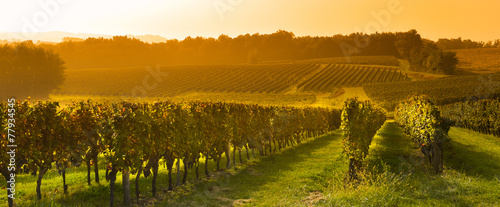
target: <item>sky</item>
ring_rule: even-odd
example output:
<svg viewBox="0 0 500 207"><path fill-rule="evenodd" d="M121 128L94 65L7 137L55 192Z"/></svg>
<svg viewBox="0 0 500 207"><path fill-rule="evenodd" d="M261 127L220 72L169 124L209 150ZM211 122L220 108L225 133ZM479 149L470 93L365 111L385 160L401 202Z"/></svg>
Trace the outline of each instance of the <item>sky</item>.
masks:
<svg viewBox="0 0 500 207"><path fill-rule="evenodd" d="M218 37L221 33L233 37L248 33L266 34L275 32L281 29L293 32L297 36L330 36L338 34L406 31L414 28L425 38L436 40L440 38L455 38L460 37L477 41L500 39L500 28L498 22L500 18L500 1L496 0L341 0L145 0L138 1L122 0L87 0L83 1L69 0L0 0L0 32L37 32L60 31L76 33L87 33L113 35L143 35L147 34L158 35L171 39L183 39L188 36Z"/></svg>

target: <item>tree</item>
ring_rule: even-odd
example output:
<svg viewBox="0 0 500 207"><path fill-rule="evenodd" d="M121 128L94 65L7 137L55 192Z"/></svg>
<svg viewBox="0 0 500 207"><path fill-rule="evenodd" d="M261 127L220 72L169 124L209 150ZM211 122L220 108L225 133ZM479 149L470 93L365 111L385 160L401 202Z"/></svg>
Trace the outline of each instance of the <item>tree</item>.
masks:
<svg viewBox="0 0 500 207"><path fill-rule="evenodd" d="M445 74L454 74L456 70L456 67L458 63L458 59L456 56L456 52L446 51L444 52L442 52L442 67Z"/></svg>
<svg viewBox="0 0 500 207"><path fill-rule="evenodd" d="M423 47L423 43L420 35L417 31L413 29L405 33L401 33L397 34L397 39L395 43L395 45L401 57L407 60L409 60L420 52Z"/></svg>
<svg viewBox="0 0 500 207"><path fill-rule="evenodd" d="M454 74L458 60L455 53L451 52L444 52L439 48L437 44L432 41L425 39L421 39L420 35L414 30L410 30L409 32L398 34L398 38L395 44L401 56L409 62L411 70L416 71L433 73L442 74ZM442 40L441 45L443 41L445 40Z"/></svg>
<svg viewBox="0 0 500 207"><path fill-rule="evenodd" d="M8 45L0 46L0 88L3 88L0 92L0 99L15 97L19 99L30 97L43 99L48 97L51 92L59 87L64 81L64 62L57 54L50 50L34 45L30 40L16 45Z"/></svg>

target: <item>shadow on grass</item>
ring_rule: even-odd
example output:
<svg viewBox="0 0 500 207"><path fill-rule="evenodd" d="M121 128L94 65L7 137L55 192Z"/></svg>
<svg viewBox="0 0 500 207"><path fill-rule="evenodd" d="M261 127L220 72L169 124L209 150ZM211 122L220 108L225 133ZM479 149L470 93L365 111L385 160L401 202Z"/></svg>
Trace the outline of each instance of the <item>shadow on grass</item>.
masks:
<svg viewBox="0 0 500 207"><path fill-rule="evenodd" d="M427 160L411 140L405 135L395 122L387 121L379 131L370 148L370 152L367 162L369 170L375 169L376 178L369 177L373 183L369 182L351 192L354 196L350 196L348 191L346 197L334 202L341 205L363 206L367 205L380 206L399 206L403 205L418 206L472 206L480 204L495 204L497 196L498 189L491 185L494 181L485 181L477 177L477 172L481 172L483 176L495 174L491 171L500 172L498 168L499 164L490 159L482 163L472 162L467 170L468 174L459 173L463 171L455 170L458 163L468 163L475 160L483 160L488 157L486 153L478 151L474 148L468 148L460 143L452 142L455 151L459 152L459 156L467 159L461 160L456 159L452 162L445 160L447 166L451 164L451 169L440 175L435 175L431 170ZM366 198L368 202L358 201L359 197ZM478 167L483 164L483 168Z"/></svg>
<svg viewBox="0 0 500 207"><path fill-rule="evenodd" d="M472 134L458 134L451 138L451 148L445 154L445 164L450 167L460 172L464 172L470 176L478 176L490 180L496 180L500 179L500 160L496 159L499 156L491 153L500 153L500 152L489 152L482 149L487 145L496 145L488 141L487 140L486 135L478 134L474 132L469 132ZM468 141L467 139L473 139L477 140L480 139L479 145L473 142ZM467 137L471 135L475 137ZM455 139L462 139L460 140L453 140Z"/></svg>
<svg viewBox="0 0 500 207"><path fill-rule="evenodd" d="M297 170L293 165L302 162L310 161L315 157L312 153L316 150L327 146L333 141L338 141L340 134L337 132L331 134L322 136L315 139L294 147L266 157L261 157L260 160L250 163L243 169L236 174L223 176L212 182L201 182L195 185L195 191L173 201L167 205L194 205L192 206L201 205L232 205L232 202L237 199L251 199L254 192L261 190L269 190L270 194L275 193L272 189L262 189L266 184L283 179L283 177L287 172ZM280 186L281 190L292 186Z"/></svg>
<svg viewBox="0 0 500 207"><path fill-rule="evenodd" d="M388 165L392 173L406 172L413 166L419 165L423 162L415 157L413 153L415 150L414 143L405 135L395 121L387 121L378 132L372 143L367 160L367 164L369 169L375 168L380 172L384 170L382 165Z"/></svg>

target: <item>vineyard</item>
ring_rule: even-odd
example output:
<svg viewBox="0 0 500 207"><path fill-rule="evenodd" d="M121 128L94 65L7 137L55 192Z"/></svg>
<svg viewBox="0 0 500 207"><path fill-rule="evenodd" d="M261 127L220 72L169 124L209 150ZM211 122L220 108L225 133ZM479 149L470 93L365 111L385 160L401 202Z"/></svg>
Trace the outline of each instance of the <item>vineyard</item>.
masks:
<svg viewBox="0 0 500 207"><path fill-rule="evenodd" d="M481 74L500 72L500 48L477 48L473 49L469 49L451 50L457 53L457 57L459 61L457 68L462 70L463 72L474 73L483 73Z"/></svg>
<svg viewBox="0 0 500 207"><path fill-rule="evenodd" d="M189 92L226 92L249 93L282 93L321 67L316 64L280 64L278 65L228 65L176 66L156 68L122 68L100 69L76 69L67 71L67 80L58 94L71 95L127 96L170 97Z"/></svg>
<svg viewBox="0 0 500 207"><path fill-rule="evenodd" d="M68 69L66 83L57 93L61 95L78 95L102 99L98 101L76 101L63 106L56 102L31 102L0 103L1 146L3 151L8 150L8 126L15 125L9 120L15 117L16 143L21 150L15 154L18 183L26 184L17 191L15 203L21 206L33 206L57 203L63 206L79 206L82 202L94 206L177 206L218 206L251 205L274 206L279 205L292 206L301 204L333 206L370 205L378 206L407 204L424 205L439 198L442 205L497 204L498 176L499 142L490 135L499 136L498 100L472 101L439 107L444 104L473 99L498 97L500 74L455 77L426 81L413 81L396 67L387 66L328 63L175 66L157 68ZM294 107L303 105L332 106L329 102L319 102L320 94L333 100L336 94L353 93L340 87L357 87L364 96L363 87L372 102L347 97L342 110L328 108ZM8 180L9 154L1 156L0 169L4 178ZM387 120L386 114L374 102L391 109L396 108L394 120ZM120 97L147 96L143 103L123 102ZM475 201L456 201L454 195L458 184L463 198L473 197ZM351 196L359 194L371 200L363 200ZM430 193L423 184L439 190ZM474 197L478 192L488 197ZM232 201L218 199L232 196ZM251 190L245 188L241 183L252 186ZM480 166L474 163L487 163L487 167ZM431 172L444 174L437 178ZM268 204L256 199L271 200ZM424 94L408 98L413 93ZM482 135L465 129L487 134ZM279 198L268 198L270 194Z"/></svg>
<svg viewBox="0 0 500 207"><path fill-rule="evenodd" d="M340 128L343 136L343 152L347 157L349 161L349 179L357 179L357 172L362 170L363 160L367 157L370 146L375 135L380 128L386 121L386 116L383 111L373 106L371 102L367 101L359 101L355 98L346 100L346 101L342 110L341 120L342 120Z"/></svg>
<svg viewBox="0 0 500 207"><path fill-rule="evenodd" d="M399 66L399 62L397 58L393 56L351 56L347 58L345 57L322 58L311 59L300 61L297 62L304 63L309 63L330 64L349 64L368 65L391 66Z"/></svg>
<svg viewBox="0 0 500 207"><path fill-rule="evenodd" d="M336 87L359 87L366 83L391 82L409 81L410 79L400 71L398 69L390 67L367 66L357 65L349 65L329 64L320 71L310 78L297 86L298 89L304 91L310 91L331 92Z"/></svg>
<svg viewBox="0 0 500 207"><path fill-rule="evenodd" d="M346 65L330 64L326 65L312 64L274 64L272 65L211 65L175 66L156 68L118 68L96 69L75 69L66 71L67 75L65 83L55 95L78 95L132 97L171 97L192 92L209 93L250 93L271 94L284 93L296 87L300 91L323 92L331 92L336 87L353 87L360 86L365 83L406 81L410 79L394 67L374 66Z"/></svg>
<svg viewBox="0 0 500 207"><path fill-rule="evenodd" d="M435 172L437 173L441 173L443 169L443 148L446 142L448 142L448 133L450 129L451 123L441 117L439 110L431 100L424 96L415 95L397 105L396 111L395 120L409 137L421 148L421 152L427 157L432 165Z"/></svg>
<svg viewBox="0 0 500 207"><path fill-rule="evenodd" d="M267 107L219 102L193 102L185 103L163 102L134 104L126 102L112 103L97 103L90 100L76 102L60 110L58 102L39 102L32 104L28 102L0 103L1 115L2 120L6 120L6 116L13 117L12 113L16 113L16 143L23 151L16 154L18 172L37 174L37 200L42 199L42 181L44 174L53 167L53 162L62 176L64 193L69 189L66 183L66 171L70 166L85 163L88 169L87 180L91 185L91 164L94 168L95 182L99 184L98 165L98 155L105 155L106 179L110 184L110 206L114 206L115 181L118 172L122 172L124 205L129 206L131 202L129 175L136 174L136 199L139 200L139 179L142 173L146 177L152 174L152 193L154 198L157 193L156 182L160 159L163 159L168 170L169 182L169 189L173 189L172 170L175 163L178 177L183 162L183 171L182 184L186 183L189 166L196 166L196 179L199 178L200 159L205 160L205 176L209 177L208 162L213 159L219 172L222 154L227 158L225 166L228 170L236 164L236 151L238 151L239 162L242 163L242 150L246 150L246 157L250 156L249 151L257 150L261 155L266 155L335 129L340 126L340 111L318 108ZM4 178L8 179L7 168L9 164L2 158L0 165ZM2 139L2 151L7 150L7 139ZM2 128L6 128L7 124L2 121ZM1 137L7 137L4 130Z"/></svg>
<svg viewBox="0 0 500 207"><path fill-rule="evenodd" d="M441 107L444 116L450 119L454 122L456 126L476 131L481 133L494 135L495 136L500 137L500 100L480 100L478 101L471 101L461 102Z"/></svg>
<svg viewBox="0 0 500 207"><path fill-rule="evenodd" d="M50 195L58 195L58 203L64 206L79 206L82 202L100 206L112 206L229 205L244 201L254 205L275 205L280 200L262 204L259 200L240 199L232 201L208 199L215 195L228 197L260 199L272 195L281 198L284 194L288 197L286 203L301 202L308 192L301 189L305 181L309 189L316 190L319 185L326 197L312 203L327 205L352 205L351 195L356 192L369 197L369 203L383 205L391 195L391 204L402 204L408 199L417 204L434 199L433 195L415 185L424 183L435 188L447 188L458 185L473 185L474 189L460 191L468 198L478 192L489 197L484 200L475 200L474 203L496 203L490 196L498 192L497 184L491 182L491 189L476 189L476 177L454 178L455 168L463 166L463 161L450 159L445 148L445 142L458 148L456 129L450 130L447 120L441 118L437 107L428 99L417 96L400 104L395 117L399 127L392 121L386 121L385 113L369 101L347 100L342 110L265 106L219 102L181 102L132 103L126 102L98 103L90 100L75 102L64 107L54 102L21 102L0 104L2 123L4 130L13 108L16 114L16 142L20 150L16 155L16 168L22 183L28 182L36 190L29 191L23 188L16 195L16 205L30 205L50 204ZM399 163L407 159L419 159L411 140L417 144L424 155L428 156L438 174L445 167L447 175L437 178L437 183L432 182L425 165ZM412 170L409 174L394 174L383 166L386 160L393 169L404 169L410 166ZM484 171L477 171L488 176L496 176L490 169L500 168L493 160ZM247 183L254 189L264 189L261 195L246 191L240 182ZM488 104L477 104L470 108L495 108L496 101ZM8 163L0 161L0 168L5 177ZM493 148L488 148L489 156L500 156L494 153L496 144L491 142ZM460 150L452 151L454 156L465 156ZM457 201L445 199L443 203L463 204ZM279 191L284 185L289 186L293 191ZM277 191L266 191L273 182ZM87 169L80 172L73 170L80 165ZM97 199L87 200L77 200L90 195ZM390 192L373 197L381 189ZM234 170L239 172L230 176L231 180L225 174ZM425 196L415 200L414 191ZM1 140L2 148L6 149L7 139ZM253 183L270 183L264 188ZM401 187L405 192L389 193ZM446 196L449 192L435 193L440 197ZM300 193L299 199L289 197L296 193ZM379 168L385 168L383 174L377 174ZM158 198L160 203L147 203ZM2 161L7 160L8 154L3 154ZM258 161L247 165L251 158ZM480 135L472 139L485 140ZM356 201L361 206L366 202ZM453 184L446 184L453 178ZM6 129L1 135L5 138ZM482 155L474 156L484 159Z"/></svg>
<svg viewBox="0 0 500 207"><path fill-rule="evenodd" d="M392 110L400 101L404 100L414 93L426 95L433 100L438 105L442 105L479 98L495 98L500 96L500 73L492 74L474 76L467 76L441 79L424 81L405 82L395 83L373 83L364 85L363 88L370 99L382 104L385 107Z"/></svg>

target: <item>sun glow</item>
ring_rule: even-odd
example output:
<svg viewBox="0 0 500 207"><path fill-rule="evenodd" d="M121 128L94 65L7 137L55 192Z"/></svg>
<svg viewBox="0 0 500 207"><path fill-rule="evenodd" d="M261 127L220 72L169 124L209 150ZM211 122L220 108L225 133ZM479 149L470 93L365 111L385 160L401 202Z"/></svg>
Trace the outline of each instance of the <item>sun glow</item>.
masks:
<svg viewBox="0 0 500 207"><path fill-rule="evenodd" d="M446 0L437 2L429 0L414 1L404 0L390 0L368 1L363 0L341 1L326 1L322 0L302 1L277 0L273 1L255 0L172 0L120 1L116 0L104 1L90 0L86 1L56 0L32 0L30 1L1 1L0 6L0 32L19 32L23 31L34 32L63 31L79 33L111 34L116 35L133 34L137 35L148 34L160 35L165 37L182 39L188 36L216 37L223 33L232 36L249 33L271 33L281 29L294 32L298 36L309 35L318 36L364 32L366 26L375 20L373 13L388 10L391 4L398 4L402 11L392 15L389 23L376 28L378 32L418 30L424 37L436 40L441 37L456 38L458 34L464 38L486 41L500 37L500 28L491 25L489 20L500 19L500 13L495 10L500 7L500 2L481 0L472 2L463 0L454 1Z"/></svg>

